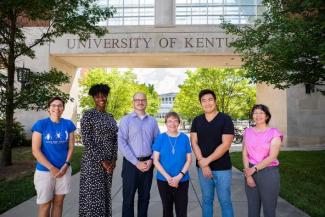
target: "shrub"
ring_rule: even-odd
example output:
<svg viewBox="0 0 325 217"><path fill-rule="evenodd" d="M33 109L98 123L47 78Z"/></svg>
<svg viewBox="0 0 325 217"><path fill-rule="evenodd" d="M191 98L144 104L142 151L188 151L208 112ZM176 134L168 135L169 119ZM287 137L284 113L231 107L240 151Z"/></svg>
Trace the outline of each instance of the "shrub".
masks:
<svg viewBox="0 0 325 217"><path fill-rule="evenodd" d="M31 142L30 141L26 139L26 137L23 126L22 125L20 122L14 121L13 130L13 138L12 147L23 146L30 146L31 144ZM0 119L0 150L2 149L3 139L4 141L5 125L5 121L4 119Z"/></svg>

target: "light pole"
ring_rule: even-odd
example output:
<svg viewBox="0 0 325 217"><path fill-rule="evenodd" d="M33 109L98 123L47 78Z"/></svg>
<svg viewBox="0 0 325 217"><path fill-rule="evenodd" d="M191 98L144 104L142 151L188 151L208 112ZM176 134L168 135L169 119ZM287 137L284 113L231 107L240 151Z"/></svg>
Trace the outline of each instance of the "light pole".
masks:
<svg viewBox="0 0 325 217"><path fill-rule="evenodd" d="M252 101L250 97L249 96L247 100L248 110L248 114L247 112L248 116L248 127L250 127L252 123L251 114L251 110L252 108L250 106L251 101Z"/></svg>
<svg viewBox="0 0 325 217"><path fill-rule="evenodd" d="M22 67L16 68L17 76L17 80L21 83L21 87L24 88L26 84L27 83L28 83L30 75L31 72L29 68L25 68L24 66Z"/></svg>

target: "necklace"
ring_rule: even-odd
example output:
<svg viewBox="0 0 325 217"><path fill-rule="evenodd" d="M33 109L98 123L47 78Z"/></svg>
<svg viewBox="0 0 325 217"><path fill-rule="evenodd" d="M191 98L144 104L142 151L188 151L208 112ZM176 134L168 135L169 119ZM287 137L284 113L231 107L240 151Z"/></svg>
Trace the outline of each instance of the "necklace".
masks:
<svg viewBox="0 0 325 217"><path fill-rule="evenodd" d="M174 155L176 151L175 148L175 146L177 142L178 134L177 137L175 139L174 143L172 143L169 135L167 134L169 141L170 144L172 148L172 154Z"/></svg>

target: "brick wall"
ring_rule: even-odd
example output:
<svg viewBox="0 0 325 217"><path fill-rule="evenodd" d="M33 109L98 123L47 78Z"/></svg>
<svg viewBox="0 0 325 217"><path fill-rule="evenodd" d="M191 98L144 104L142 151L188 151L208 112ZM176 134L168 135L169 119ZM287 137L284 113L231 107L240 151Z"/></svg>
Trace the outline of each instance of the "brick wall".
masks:
<svg viewBox="0 0 325 217"><path fill-rule="evenodd" d="M27 19L29 18L24 17L20 16L22 17L18 17L18 22L16 22L20 25L18 26L27 27L45 27L49 25L49 21L39 20L34 21L32 20Z"/></svg>

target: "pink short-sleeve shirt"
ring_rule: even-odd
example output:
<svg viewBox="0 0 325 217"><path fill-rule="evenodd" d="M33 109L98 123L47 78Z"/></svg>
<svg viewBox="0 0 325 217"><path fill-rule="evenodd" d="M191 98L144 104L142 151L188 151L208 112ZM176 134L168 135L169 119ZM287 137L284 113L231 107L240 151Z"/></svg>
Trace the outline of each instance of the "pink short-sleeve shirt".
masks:
<svg viewBox="0 0 325 217"><path fill-rule="evenodd" d="M278 129L274 128L269 128L262 132L257 132L252 126L251 128L247 128L244 132L244 140L247 152L249 162L255 165L259 163L267 157L269 156L270 148L272 139L278 137L280 137L281 141L283 140L283 135ZM269 166L276 166L280 165L278 160L274 160Z"/></svg>

